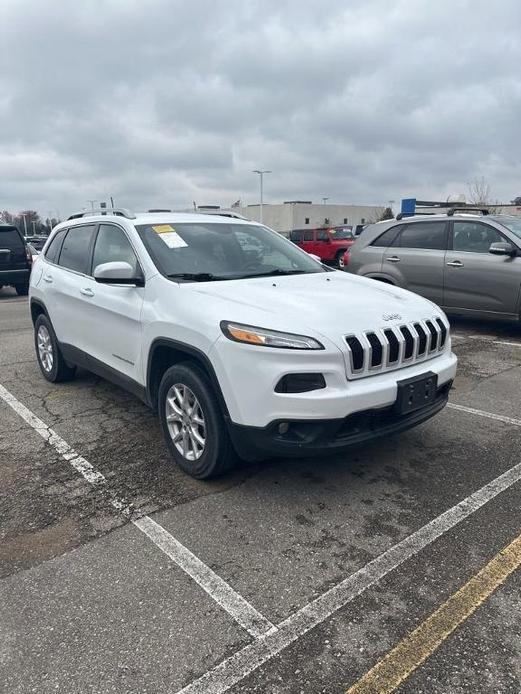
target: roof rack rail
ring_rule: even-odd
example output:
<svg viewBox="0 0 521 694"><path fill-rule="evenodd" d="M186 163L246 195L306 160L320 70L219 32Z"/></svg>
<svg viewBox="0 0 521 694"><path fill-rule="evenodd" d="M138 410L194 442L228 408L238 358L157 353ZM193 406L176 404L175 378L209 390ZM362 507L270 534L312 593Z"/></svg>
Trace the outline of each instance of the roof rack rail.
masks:
<svg viewBox="0 0 521 694"><path fill-rule="evenodd" d="M98 208L96 209L86 210L75 213L68 217L68 220L76 219L89 216L98 215L119 216L124 217L128 219L135 219L135 215L127 209L123 208Z"/></svg>
<svg viewBox="0 0 521 694"><path fill-rule="evenodd" d="M160 208L156 208L154 209L150 209L149 208L148 213L169 213L173 211L170 209Z"/></svg>
<svg viewBox="0 0 521 694"><path fill-rule="evenodd" d="M419 216L431 216L437 213L433 212L434 213L428 212L415 212L411 213L401 212L396 215L396 220L400 220L406 217Z"/></svg>
<svg viewBox="0 0 521 694"><path fill-rule="evenodd" d="M484 216L489 214L489 209L485 208L466 206L452 206L447 212L447 216L453 216L456 211L471 212L481 212Z"/></svg>
<svg viewBox="0 0 521 694"><path fill-rule="evenodd" d="M198 214L225 217L248 221L250 221L248 218L232 210L224 209L212 209L208 208L204 209L196 208L198 209L178 209L173 211L177 213L188 214Z"/></svg>

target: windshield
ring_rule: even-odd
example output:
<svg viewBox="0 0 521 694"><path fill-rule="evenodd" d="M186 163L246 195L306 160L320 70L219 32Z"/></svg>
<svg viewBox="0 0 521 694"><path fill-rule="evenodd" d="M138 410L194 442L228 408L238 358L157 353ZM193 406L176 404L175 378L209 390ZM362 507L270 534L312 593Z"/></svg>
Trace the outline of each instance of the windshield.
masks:
<svg viewBox="0 0 521 694"><path fill-rule="evenodd" d="M290 242L275 232L264 227L250 224L201 222L187 223L170 223L135 226L150 255L161 273L174 279L185 281L210 281L222 279L242 279L250 277L326 272L325 268L297 248Z"/></svg>
<svg viewBox="0 0 521 694"><path fill-rule="evenodd" d="M329 230L334 240L338 240L353 239L354 237L352 230L349 228L336 228Z"/></svg>
<svg viewBox="0 0 521 694"><path fill-rule="evenodd" d="M493 219L501 224L513 233L518 237L521 238L521 218L512 217L504 216L493 218Z"/></svg>

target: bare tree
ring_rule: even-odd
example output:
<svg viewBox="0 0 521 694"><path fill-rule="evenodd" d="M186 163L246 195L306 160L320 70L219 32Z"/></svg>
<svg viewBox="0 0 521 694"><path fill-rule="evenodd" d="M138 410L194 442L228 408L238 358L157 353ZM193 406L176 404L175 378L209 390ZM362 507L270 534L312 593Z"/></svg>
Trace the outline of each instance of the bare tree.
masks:
<svg viewBox="0 0 521 694"><path fill-rule="evenodd" d="M488 205L492 203L491 198L491 190L488 181L483 177L477 177L473 179L467 184L469 201L472 205Z"/></svg>
<svg viewBox="0 0 521 694"><path fill-rule="evenodd" d="M492 200L491 189L487 180L483 176L475 178L467 184L469 201L472 205L481 206L485 206L491 214L496 214L501 212L501 203L498 199Z"/></svg>

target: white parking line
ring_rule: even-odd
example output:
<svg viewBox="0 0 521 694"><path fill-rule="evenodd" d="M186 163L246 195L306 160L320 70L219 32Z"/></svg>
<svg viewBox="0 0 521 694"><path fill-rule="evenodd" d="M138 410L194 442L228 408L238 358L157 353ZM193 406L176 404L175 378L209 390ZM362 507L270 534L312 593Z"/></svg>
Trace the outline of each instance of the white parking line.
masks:
<svg viewBox="0 0 521 694"><path fill-rule="evenodd" d="M280 623L276 632L262 636L228 658L193 682L177 692L177 694L222 694L291 644L339 610L402 564L471 515L502 492L521 480L521 462L419 529L350 576Z"/></svg>
<svg viewBox="0 0 521 694"><path fill-rule="evenodd" d="M182 689L176 694L223 694L254 671L379 581L496 497L521 480L521 462L426 524L276 626L260 614L241 596L163 528L147 515L131 521L160 549L176 563L254 637L254 641L225 660ZM0 384L0 397L54 448L68 462L92 484L103 484L107 479L85 459L77 454L66 442ZM510 418L455 404L448 404L453 409L520 426L521 420ZM120 497L112 496L113 505L127 515L131 515L131 506Z"/></svg>
<svg viewBox="0 0 521 694"><path fill-rule="evenodd" d="M147 537L179 566L194 580L229 614L254 637L258 637L264 634L273 632L278 629L257 611L252 605L236 592L221 578L161 526L147 515L132 521Z"/></svg>
<svg viewBox="0 0 521 694"><path fill-rule="evenodd" d="M516 426L521 426L521 420L502 415L492 413L469 407L460 405L453 403L448 403L447 407L452 409L479 416L487 418Z"/></svg>
<svg viewBox="0 0 521 694"><path fill-rule="evenodd" d="M276 631L276 627L220 577L161 526L148 516L132 518L132 505L117 495L107 490L113 506L119 511L130 518L131 522L188 575L243 628L253 637ZM103 474L98 471L84 458L76 453L69 444L19 401L6 389L0 383L0 398L8 405L89 482L94 485L103 485L108 481Z"/></svg>

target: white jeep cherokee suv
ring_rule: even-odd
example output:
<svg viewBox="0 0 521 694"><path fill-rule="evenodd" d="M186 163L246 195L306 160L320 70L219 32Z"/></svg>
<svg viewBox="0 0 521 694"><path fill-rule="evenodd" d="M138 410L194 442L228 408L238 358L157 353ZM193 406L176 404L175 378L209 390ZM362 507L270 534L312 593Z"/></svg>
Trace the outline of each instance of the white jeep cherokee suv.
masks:
<svg viewBox="0 0 521 694"><path fill-rule="evenodd" d="M436 305L405 290L324 267L285 238L263 225L223 216L161 212L133 215L123 209L106 213L81 213L55 227L30 276L30 300L37 358L44 377L53 383L73 377L77 365L102 376L135 393L158 412L167 445L174 460L190 475L204 479L218 474L231 466L238 456L251 460L274 456L309 455L335 451L419 424L443 409L456 371L446 317Z"/></svg>

